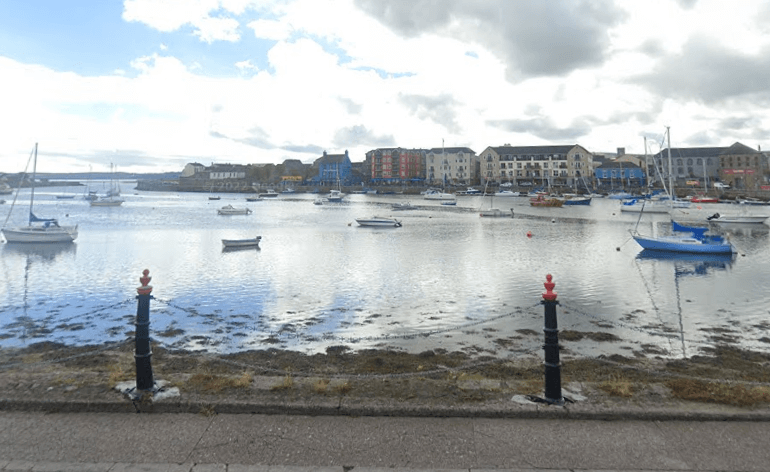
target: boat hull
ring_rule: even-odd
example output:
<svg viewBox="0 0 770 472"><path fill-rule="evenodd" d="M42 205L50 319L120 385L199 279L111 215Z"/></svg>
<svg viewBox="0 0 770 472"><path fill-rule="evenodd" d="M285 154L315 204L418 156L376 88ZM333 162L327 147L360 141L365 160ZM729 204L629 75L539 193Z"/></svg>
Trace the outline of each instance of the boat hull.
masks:
<svg viewBox="0 0 770 472"><path fill-rule="evenodd" d="M402 223L394 218L384 218L374 217L372 218L357 218L356 221L360 226L373 227L400 227Z"/></svg>
<svg viewBox="0 0 770 472"><path fill-rule="evenodd" d="M106 201L98 200L93 200L91 201L90 202L90 206L97 207L114 207L121 206L123 202L123 200L104 200Z"/></svg>
<svg viewBox="0 0 770 472"><path fill-rule="evenodd" d="M765 222L768 218L768 216L763 216L733 215L735 216L727 215L721 215L717 217L708 217L708 221L720 223L748 224L761 224Z"/></svg>
<svg viewBox="0 0 770 472"><path fill-rule="evenodd" d="M563 204L566 205L590 205L591 201L591 198L583 198L579 197L577 198L573 198L565 200Z"/></svg>
<svg viewBox="0 0 770 472"><path fill-rule="evenodd" d="M261 236L257 236L257 237L249 239L242 239L234 240L222 239L223 248L245 248L258 246L261 240Z"/></svg>
<svg viewBox="0 0 770 472"><path fill-rule="evenodd" d="M480 217L513 217L513 210L508 211L504 211L500 209L489 209L480 211Z"/></svg>
<svg viewBox="0 0 770 472"><path fill-rule="evenodd" d="M643 249L648 250L660 251L678 253L705 254L731 254L735 251L732 245L728 243L720 244L711 244L705 243L696 238L692 237L679 238L673 237L664 237L656 238L634 235L633 238Z"/></svg>
<svg viewBox="0 0 770 472"><path fill-rule="evenodd" d="M4 237L8 243L53 243L72 242L78 237L78 226L72 226L40 227L32 226L9 229L3 229L2 232Z"/></svg>

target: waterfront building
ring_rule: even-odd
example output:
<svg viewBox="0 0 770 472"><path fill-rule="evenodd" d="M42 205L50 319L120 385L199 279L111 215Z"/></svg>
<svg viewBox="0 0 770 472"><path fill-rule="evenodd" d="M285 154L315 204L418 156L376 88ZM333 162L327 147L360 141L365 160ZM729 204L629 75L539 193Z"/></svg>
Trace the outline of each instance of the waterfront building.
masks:
<svg viewBox="0 0 770 472"><path fill-rule="evenodd" d="M482 185L488 182L500 184L506 182L510 182L515 185L545 186L560 186L575 187L579 185L584 185L584 181L592 176L593 159L592 154L583 147L578 145L514 146L507 144L502 146L488 147L480 154L480 177Z"/></svg>
<svg viewBox="0 0 770 472"><path fill-rule="evenodd" d="M343 154L328 154L325 150L321 157L314 162L314 166L318 168L318 174L312 178L313 182L322 185L335 186L339 183L342 185L349 185L352 174L352 166L347 149Z"/></svg>
<svg viewBox="0 0 770 472"><path fill-rule="evenodd" d="M426 155L426 182L432 185L470 185L478 181L478 157L472 149L465 147L431 148Z"/></svg>
<svg viewBox="0 0 770 472"><path fill-rule="evenodd" d="M644 187L647 183L646 174L643 168L633 162L614 160L605 162L594 170L594 176L599 186L605 189L615 190L632 188L633 187Z"/></svg>
<svg viewBox="0 0 770 472"><path fill-rule="evenodd" d="M426 150L422 149L410 149L398 147L396 148L381 148L372 150L366 153L366 159L370 173L371 181L375 183L394 183L423 181L425 177Z"/></svg>
<svg viewBox="0 0 770 472"><path fill-rule="evenodd" d="M724 150L719 155L720 168L719 176L722 181L735 189L758 190L770 190L768 186L770 179L770 170L767 156L759 150L756 150L737 142Z"/></svg>

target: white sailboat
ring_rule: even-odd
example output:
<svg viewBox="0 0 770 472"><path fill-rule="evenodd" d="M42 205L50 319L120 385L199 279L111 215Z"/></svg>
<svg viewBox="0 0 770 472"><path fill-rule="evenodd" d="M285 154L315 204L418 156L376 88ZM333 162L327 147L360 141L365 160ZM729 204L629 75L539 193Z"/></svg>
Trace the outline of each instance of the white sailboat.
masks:
<svg viewBox="0 0 770 472"><path fill-rule="evenodd" d="M120 196L120 192L119 187L115 184L113 179L114 171L114 165L111 164L110 188L105 195L97 199L90 200L90 205L96 207L114 207L122 205L124 201Z"/></svg>
<svg viewBox="0 0 770 472"><path fill-rule="evenodd" d="M36 142L34 150L34 158L30 197L29 218L27 226L22 226L8 229L3 228L2 233L8 243L53 243L72 242L77 238L78 232L78 226L60 226L56 219L37 218L33 213L36 173L37 151L38 146ZM21 180L19 186L21 188Z"/></svg>

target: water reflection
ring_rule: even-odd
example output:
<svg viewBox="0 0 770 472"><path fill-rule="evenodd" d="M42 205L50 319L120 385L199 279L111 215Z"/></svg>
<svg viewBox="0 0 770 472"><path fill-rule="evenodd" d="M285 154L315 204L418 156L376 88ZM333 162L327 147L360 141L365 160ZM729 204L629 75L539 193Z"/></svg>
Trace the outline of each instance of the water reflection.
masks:
<svg viewBox="0 0 770 472"><path fill-rule="evenodd" d="M356 347L397 346L419 352L431 348L500 350L500 345L531 345L537 351L541 338L518 335L542 330L541 292L545 273L553 273L564 309L560 325L587 332L598 329L587 313L605 320L601 326L624 341L594 346L598 354L614 353L623 348L638 349L639 343L659 343L659 332L687 332L690 339L704 339L704 329L725 327L742 332L741 345L770 335L760 331L770 296L763 283L770 275L769 237L767 227L733 228L729 237L745 256L728 260L643 252L631 244L620 246L640 218L618 213L618 202L597 200L585 208L531 208L527 199L509 201L516 209L514 218L479 219L480 198L459 199L455 208L420 201L416 210L391 212L392 204L409 200L408 196L352 195L345 205L313 206L311 194L254 203L250 218L222 219L215 210L228 202L243 206L243 195L222 195L223 202L208 202L207 195L142 193L110 212L91 208L81 200L56 203L82 230L76 245L0 245L0 346L17 345L25 339L80 344L120 341L132 329L137 280L145 267L153 278L152 330L167 346L224 352L280 346L322 353L325 347L360 339ZM355 218L374 214L399 217L404 225L396 231L373 231L355 226ZM268 242L259 249L223 250L221 240L240 238L256 234ZM642 220L643 225L670 225L669 215ZM470 323L481 323L477 329L458 329ZM584 346L573 343L570 350L585 352ZM397 336L416 336L405 341L392 341ZM663 346L667 352L680 352L679 347Z"/></svg>
<svg viewBox="0 0 770 472"><path fill-rule="evenodd" d="M679 276L690 275L706 275L709 269L722 270L727 270L735 262L736 258L735 254L699 254L681 253L644 249L637 254L636 258L639 260L648 260L659 261L664 264L670 265L674 270L675 275Z"/></svg>
<svg viewBox="0 0 770 472"><path fill-rule="evenodd" d="M3 253L18 256L26 256L32 260L37 260L47 262L55 262L58 257L65 254L75 254L77 249L77 244L69 242L63 243L7 243L3 245Z"/></svg>

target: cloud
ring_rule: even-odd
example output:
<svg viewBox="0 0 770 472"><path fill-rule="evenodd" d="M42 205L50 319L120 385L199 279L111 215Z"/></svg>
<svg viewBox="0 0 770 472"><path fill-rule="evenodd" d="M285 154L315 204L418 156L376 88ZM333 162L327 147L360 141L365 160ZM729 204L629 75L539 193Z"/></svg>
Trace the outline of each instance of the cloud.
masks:
<svg viewBox="0 0 770 472"><path fill-rule="evenodd" d="M339 129L335 134L333 142L338 147L360 146L379 147L387 147L395 145L395 138L391 135L386 135L378 136L361 124L355 126Z"/></svg>
<svg viewBox="0 0 770 472"><path fill-rule="evenodd" d="M526 134L530 134L548 142L563 143L575 143L582 137L588 135L592 129L592 124L588 119L582 118L576 118L568 127L560 127L556 125L552 119L544 117L539 117L528 119L490 120L486 124L511 132Z"/></svg>
<svg viewBox="0 0 770 472"><path fill-rule="evenodd" d="M428 96L408 94L399 94L398 98L401 104L407 107L412 115L422 120L427 119L446 128L451 133L458 133L462 130L456 121L456 114L453 108L457 103L452 96L445 94L432 97Z"/></svg>
<svg viewBox="0 0 770 472"><path fill-rule="evenodd" d="M304 145L288 144L280 147L280 149L291 152L320 155L324 152L324 147L316 145Z"/></svg>
<svg viewBox="0 0 770 472"><path fill-rule="evenodd" d="M603 64L609 45L608 30L619 24L626 14L609 0L581 0L566 2L545 2L538 0L490 0L483 2L475 0L416 0L407 2L396 0L354 0L357 6L390 28L407 36L415 37L426 33L462 39L468 42L480 44L495 53L508 66L508 79L515 82L522 77L565 75L578 68L595 67Z"/></svg>
<svg viewBox="0 0 770 472"><path fill-rule="evenodd" d="M346 110L349 114L356 115L361 113L363 107L359 104L348 98L341 97L337 100L344 106Z"/></svg>
<svg viewBox="0 0 770 472"><path fill-rule="evenodd" d="M139 22L159 31L164 32L176 31L186 25L192 26L194 35L199 37L203 41L209 43L216 41L237 41L241 38L238 32L239 22L227 14L239 14L243 12L249 2L225 0L125 0L122 16L124 20L131 22ZM222 12L217 16L210 15L217 12Z"/></svg>
<svg viewBox="0 0 770 472"><path fill-rule="evenodd" d="M259 19L248 23L247 26L253 30L255 37L265 39L279 41L288 39L292 32L291 25L281 21L263 19Z"/></svg>
<svg viewBox="0 0 770 472"><path fill-rule="evenodd" d="M248 135L244 137L232 137L218 131L210 130L208 135L215 138L223 139L261 149L275 149L275 145L271 143L269 134L259 127L255 127L248 130Z"/></svg>
<svg viewBox="0 0 770 472"><path fill-rule="evenodd" d="M730 99L743 98L770 104L770 92L767 86L770 81L770 47L766 47L763 52L753 57L719 45L709 38L698 35L687 42L680 53L663 58L652 73L639 76L634 81L648 87L661 96L699 101L708 104L713 104Z"/></svg>
<svg viewBox="0 0 770 472"><path fill-rule="evenodd" d="M208 17L198 21L195 25L197 28L194 32L201 40L209 44L218 40L225 41L236 42L240 39L240 35L238 31L239 23L237 20L230 18L217 17L217 18Z"/></svg>

